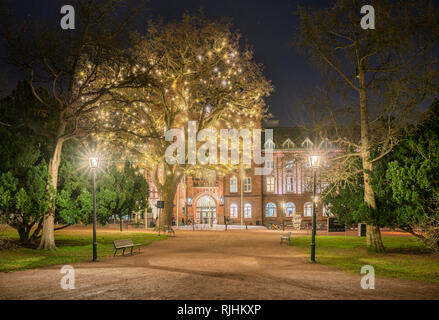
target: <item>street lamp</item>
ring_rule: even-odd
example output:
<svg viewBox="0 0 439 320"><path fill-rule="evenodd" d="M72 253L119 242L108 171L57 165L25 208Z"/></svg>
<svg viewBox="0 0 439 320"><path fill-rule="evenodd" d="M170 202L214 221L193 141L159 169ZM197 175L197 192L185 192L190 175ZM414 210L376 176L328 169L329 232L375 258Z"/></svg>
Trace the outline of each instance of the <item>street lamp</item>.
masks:
<svg viewBox="0 0 439 320"><path fill-rule="evenodd" d="M285 210L286 208L285 201L282 201L282 231L285 231L285 217L286 213Z"/></svg>
<svg viewBox="0 0 439 320"><path fill-rule="evenodd" d="M225 209L223 209L224 221L225 226L225 230L227 230L227 226L226 217ZM222 197L219 199L219 203L221 207L224 207L224 197Z"/></svg>
<svg viewBox="0 0 439 320"><path fill-rule="evenodd" d="M193 201L191 197L188 197L186 203L186 204L188 207L192 207L192 205ZM195 216L193 210L192 211L192 226L194 232L195 230ZM189 217L189 214L186 216Z"/></svg>
<svg viewBox="0 0 439 320"><path fill-rule="evenodd" d="M315 263L315 247L316 227L316 218L317 212L316 201L317 197L316 192L316 172L317 170L320 166L320 158L322 158L318 155L311 155L309 158L309 163L311 168L313 168L313 201L312 222L312 232L311 253L311 261Z"/></svg>
<svg viewBox="0 0 439 320"><path fill-rule="evenodd" d="M90 157L89 160L89 166L93 173L93 262L97 262L97 250L96 229L96 219L97 221L96 214L96 171L99 167L100 163L100 159L97 157Z"/></svg>

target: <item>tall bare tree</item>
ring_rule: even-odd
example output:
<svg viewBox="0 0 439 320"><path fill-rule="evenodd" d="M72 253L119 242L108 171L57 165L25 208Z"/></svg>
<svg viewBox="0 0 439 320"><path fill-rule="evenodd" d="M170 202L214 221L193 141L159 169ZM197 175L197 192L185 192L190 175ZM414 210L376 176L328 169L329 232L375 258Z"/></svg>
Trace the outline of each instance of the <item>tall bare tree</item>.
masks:
<svg viewBox="0 0 439 320"><path fill-rule="evenodd" d="M57 190L58 172L63 145L68 139L84 136L98 129L99 120L96 114L100 108L100 103L111 90L135 86L136 81L146 76L141 74L121 79L125 62L124 47L126 43L125 33L135 14L140 12L139 7L126 7L123 0L111 0L103 2L88 0L78 0L73 4L76 14L76 29L64 31L59 27L58 31L53 27L43 27L41 21L29 22L16 26L6 14L3 18L2 35L9 48L9 57L8 62L23 69L27 75L33 94L44 107L41 111L39 119L22 119L28 127L32 128L36 134L47 136L51 139L52 153L49 163L50 180L47 184ZM53 198L52 204L44 217L43 232L39 249L55 250L54 229L55 207ZM50 95L42 95L39 86L44 87L50 91Z"/></svg>
<svg viewBox="0 0 439 320"><path fill-rule="evenodd" d="M113 95L113 101L108 101L106 116L110 133L101 138L113 143L120 142L130 151L135 153L149 165L153 173L154 183L166 204L161 219L161 225L171 225L174 198L177 186L184 175L198 174L202 170L231 170L233 166L224 165L190 164L188 160L191 152L187 147L189 134L196 136L202 129L211 128L217 130L231 128L239 129L260 127L260 122L266 110L263 97L268 95L272 89L270 82L266 80L262 73L262 66L254 61L252 51L241 46L239 34L231 32L231 23L225 20L213 21L201 15L185 14L181 21L175 21L164 24L151 21L146 36L134 35L135 45L131 51L133 64L128 73L147 72L152 80L141 89L129 89L117 90ZM184 145L186 149L184 164L172 164L166 161L165 152L174 141L165 141L165 131L171 129L184 129L186 138ZM196 124L190 133L189 122L193 120ZM197 150L205 142L197 142Z"/></svg>
<svg viewBox="0 0 439 320"><path fill-rule="evenodd" d="M438 60L434 55L438 49L438 10L429 1L357 0L337 0L327 9L307 9L303 7L298 8L300 23L299 45L327 72L328 79L333 79L330 89L342 87L337 96L330 97L325 94L325 100L320 101L320 112L327 112L324 118L326 128L331 128L332 139L352 150L341 159L347 164L351 163L347 160L354 157L361 157L364 186L364 201L372 210L376 209L375 195L371 184L370 175L375 163L385 156L397 144L403 128L407 126L409 116L414 109L432 93L436 93L438 86ZM378 225L367 225L367 246L380 253L384 250ZM372 5L375 11L376 29L363 30L360 23L362 16L360 12L363 5ZM338 131L340 127L349 128L352 134L347 135L346 130ZM347 175L339 175L338 180L346 179ZM372 149L378 150L377 154L372 154Z"/></svg>

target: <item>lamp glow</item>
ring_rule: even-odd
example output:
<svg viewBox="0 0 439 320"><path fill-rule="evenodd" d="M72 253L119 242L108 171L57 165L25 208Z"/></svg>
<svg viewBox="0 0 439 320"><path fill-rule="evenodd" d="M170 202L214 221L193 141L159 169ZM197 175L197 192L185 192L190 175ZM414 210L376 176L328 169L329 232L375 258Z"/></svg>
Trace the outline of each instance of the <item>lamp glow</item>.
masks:
<svg viewBox="0 0 439 320"><path fill-rule="evenodd" d="M321 157L317 155L313 155L309 157L309 163L312 168L316 168L320 167L320 161Z"/></svg>
<svg viewBox="0 0 439 320"><path fill-rule="evenodd" d="M89 160L89 164L91 169L95 169L99 168L100 160L98 157L90 157Z"/></svg>

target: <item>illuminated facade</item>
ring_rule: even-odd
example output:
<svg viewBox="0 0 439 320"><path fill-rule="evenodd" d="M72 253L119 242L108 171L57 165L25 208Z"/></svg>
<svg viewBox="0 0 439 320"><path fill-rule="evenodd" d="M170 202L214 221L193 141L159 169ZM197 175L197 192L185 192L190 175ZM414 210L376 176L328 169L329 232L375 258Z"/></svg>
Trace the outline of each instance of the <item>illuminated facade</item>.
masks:
<svg viewBox="0 0 439 320"><path fill-rule="evenodd" d="M174 202L174 223L179 225L191 223L210 225L221 224L226 220L228 224L266 225L273 223L290 225L295 215L301 215L301 227L305 228L311 223L312 215L313 170L309 165L308 158L313 150L317 150L327 159L343 152L327 141L319 141L303 134L300 129L276 127L274 131L273 139L266 142L265 147L274 149L273 162L268 164L273 170L272 174L267 176L260 176L254 175L254 167L242 169L224 176L219 175L214 171L207 171L199 177L185 177L179 186ZM318 213L317 217L318 227L324 227L330 213L318 202ZM317 195L322 191L327 183L321 176L321 170L325 169L321 167L318 171L317 186ZM158 197L156 189L152 186L151 203L154 207Z"/></svg>

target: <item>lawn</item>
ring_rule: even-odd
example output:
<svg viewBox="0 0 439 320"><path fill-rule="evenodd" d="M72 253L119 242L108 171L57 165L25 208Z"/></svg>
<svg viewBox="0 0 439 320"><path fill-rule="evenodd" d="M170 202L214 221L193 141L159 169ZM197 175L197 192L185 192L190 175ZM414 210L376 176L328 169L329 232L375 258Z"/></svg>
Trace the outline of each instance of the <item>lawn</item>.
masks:
<svg viewBox="0 0 439 320"><path fill-rule="evenodd" d="M391 236L383 237L383 242L387 252L386 254L379 254L371 252L366 249L366 238L347 236L317 236L316 241L316 261L321 264L336 267L347 272L358 274L364 265L373 265L376 275L415 280L419 280L432 283L439 283L439 257L431 253L420 241L413 237L407 236ZM311 236L300 236L292 238L292 245L299 248L305 252L309 252L310 248Z"/></svg>
<svg viewBox="0 0 439 320"><path fill-rule="evenodd" d="M72 230L66 229L55 232L56 245L58 249L54 251L46 251L23 248L0 250L0 272L10 272L20 270L38 268L48 265L67 264L82 262L91 261L92 257L92 233L91 229ZM148 245L154 241L166 239L164 235L160 236L153 234L131 231L120 232L115 230L98 230L97 236L98 246L98 257L100 261L105 260L105 258L113 255L114 251L113 240L131 238L134 243L138 243L144 245ZM17 233L12 230L8 230L2 233L2 237L18 239Z"/></svg>

